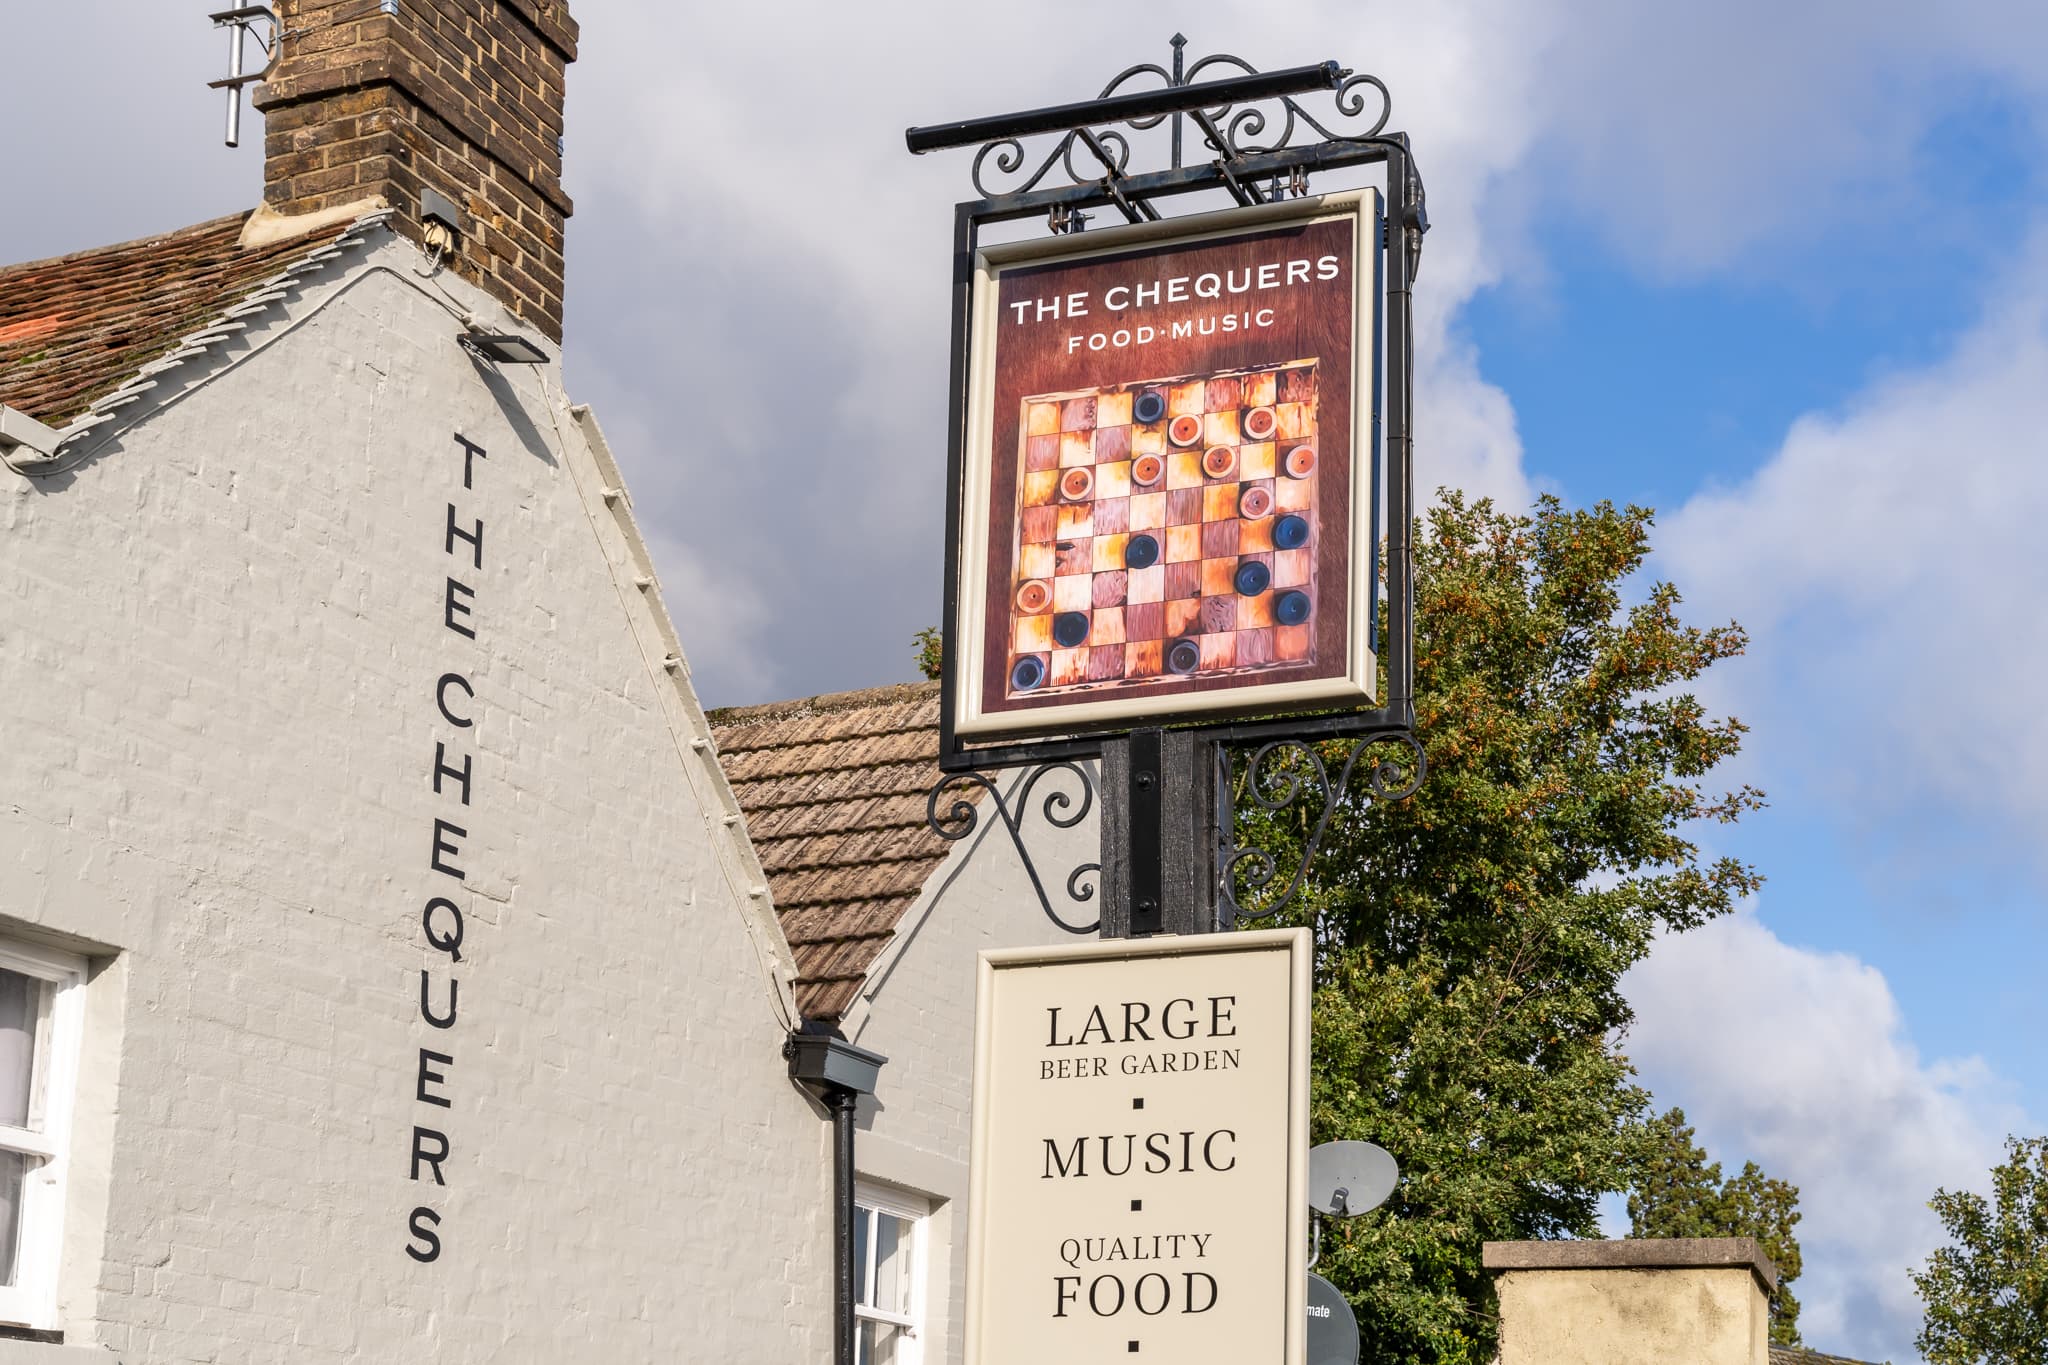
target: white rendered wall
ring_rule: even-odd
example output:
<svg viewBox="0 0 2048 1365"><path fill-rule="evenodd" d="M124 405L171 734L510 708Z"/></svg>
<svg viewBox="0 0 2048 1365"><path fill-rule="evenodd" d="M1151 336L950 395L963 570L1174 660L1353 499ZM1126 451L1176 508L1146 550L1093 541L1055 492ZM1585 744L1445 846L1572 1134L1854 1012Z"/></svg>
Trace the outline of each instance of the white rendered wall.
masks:
<svg viewBox="0 0 2048 1365"><path fill-rule="evenodd" d="M765 939L687 725L628 547L601 500L602 471L567 414L550 415L540 366L488 374L455 345L456 320L413 283L355 257L311 293L349 286L221 375L152 415L71 477L36 483L0 476L0 931L32 925L96 951L61 1295L64 1348L11 1343L4 1358L147 1361L440 1362L817 1361L829 1355L828 1132L785 1076L772 924ZM466 916L460 964L423 942L421 908L444 895ZM412 1166L416 1124L446 1135L445 1186ZM432 786L438 740L452 766L471 755L470 804ZM471 587L471 640L446 627L449 576ZM408 1219L416 1206L438 1213L439 1256L423 1264ZM445 535L450 503L462 527L483 520L483 568ZM436 679L455 671L474 688L447 699L474 727L452 727L436 705ZM422 970L437 1011L460 981L455 1023L439 1030L421 1019ZM442 858L462 879L431 868L437 817L467 831ZM426 1086L447 1108L418 1099L421 1048L453 1057ZM383 245L370 258L403 274L424 267L410 247ZM467 490L457 431L484 448Z"/></svg>
<svg viewBox="0 0 2048 1365"><path fill-rule="evenodd" d="M980 829L953 849L899 925L897 937L875 965L862 995L844 1022L850 1039L887 1056L874 1098L861 1104L855 1159L863 1177L922 1193L936 1202L928 1247L933 1266L927 1281L927 1365L957 1365L964 1357L968 1160L972 1113L973 1044L978 953L986 949L1076 941L1047 920L1004 823L992 810L982 810ZM1034 808L1022 825L1035 865L1064 919L1082 925L1095 919L1095 906L1067 903L1063 890L1072 868L1099 860L1099 824L1091 817L1069 831L1048 826ZM1034 806L1042 803L1051 784L1041 783Z"/></svg>

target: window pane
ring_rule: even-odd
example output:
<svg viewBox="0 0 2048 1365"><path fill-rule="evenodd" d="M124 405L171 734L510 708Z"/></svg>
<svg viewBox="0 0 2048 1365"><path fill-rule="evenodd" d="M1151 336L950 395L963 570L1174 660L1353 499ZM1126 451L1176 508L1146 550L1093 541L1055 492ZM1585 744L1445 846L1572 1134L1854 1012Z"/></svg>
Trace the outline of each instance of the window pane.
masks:
<svg viewBox="0 0 2048 1365"><path fill-rule="evenodd" d="M903 1338L902 1330L895 1325L863 1320L860 1324L857 1351L858 1365L894 1365L899 1358L898 1350Z"/></svg>
<svg viewBox="0 0 2048 1365"><path fill-rule="evenodd" d="M854 1293L857 1303L872 1306L868 1273L868 1259L871 1212L865 1207L856 1205L853 1231L854 1251Z"/></svg>
<svg viewBox="0 0 2048 1365"><path fill-rule="evenodd" d="M18 1127L31 1127L36 1032L42 1010L43 982L16 972L0 969L0 1124Z"/></svg>
<svg viewBox="0 0 2048 1365"><path fill-rule="evenodd" d="M875 1296L872 1306L887 1311L906 1315L910 1312L914 1267L910 1264L912 1257L912 1226L909 1221L887 1214L877 1213Z"/></svg>
<svg viewBox="0 0 2048 1365"><path fill-rule="evenodd" d="M0 1151L0 1286L13 1286L16 1282L16 1269L20 1205L25 1176L32 1158L22 1153Z"/></svg>

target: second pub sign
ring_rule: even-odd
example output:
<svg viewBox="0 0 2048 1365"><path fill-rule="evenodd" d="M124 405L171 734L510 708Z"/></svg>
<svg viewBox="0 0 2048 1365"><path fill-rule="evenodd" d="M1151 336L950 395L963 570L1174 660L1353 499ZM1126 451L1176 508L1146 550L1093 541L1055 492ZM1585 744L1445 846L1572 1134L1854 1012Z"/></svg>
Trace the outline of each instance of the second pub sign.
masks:
<svg viewBox="0 0 2048 1365"><path fill-rule="evenodd" d="M953 701L955 730L965 736L1059 732L1203 712L1275 711L1372 703L1373 384L1377 371L1378 196L1365 191L982 251L975 264L954 638L961 662Z"/></svg>
<svg viewBox="0 0 2048 1365"><path fill-rule="evenodd" d="M983 952L978 992L969 1246L967 1365L1104 1365L1113 1360L1301 1364L1304 1350L1309 933L1293 929Z"/></svg>

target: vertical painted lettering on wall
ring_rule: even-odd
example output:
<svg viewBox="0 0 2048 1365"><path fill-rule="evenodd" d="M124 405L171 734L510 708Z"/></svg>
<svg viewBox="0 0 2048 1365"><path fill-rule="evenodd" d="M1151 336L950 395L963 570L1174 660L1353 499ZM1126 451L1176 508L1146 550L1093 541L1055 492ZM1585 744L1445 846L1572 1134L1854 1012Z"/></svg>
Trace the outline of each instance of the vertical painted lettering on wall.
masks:
<svg viewBox="0 0 2048 1365"><path fill-rule="evenodd" d="M476 691L465 670L478 637L477 585L484 566L484 521L467 506L488 451L458 433L453 438L460 465L460 496L448 500L440 550L448 558L439 614L451 665L430 683L434 733L430 780L433 802L427 859L429 889L420 914L420 933L427 949L446 958L418 974L418 1012L424 1024L439 1033L435 1046L420 1045L408 1069L415 1112L407 1166L409 1181L445 1190L448 1183L444 1169L454 1149L446 1116L433 1112L453 1110L449 1091L455 1066L464 919L459 899L467 877L465 847L471 836L475 749L471 736L477 721ZM422 1264L438 1260L444 1244L443 1216L430 1201L413 1206L406 1220L407 1255ZM434 1191L421 1190L417 1197L433 1201Z"/></svg>

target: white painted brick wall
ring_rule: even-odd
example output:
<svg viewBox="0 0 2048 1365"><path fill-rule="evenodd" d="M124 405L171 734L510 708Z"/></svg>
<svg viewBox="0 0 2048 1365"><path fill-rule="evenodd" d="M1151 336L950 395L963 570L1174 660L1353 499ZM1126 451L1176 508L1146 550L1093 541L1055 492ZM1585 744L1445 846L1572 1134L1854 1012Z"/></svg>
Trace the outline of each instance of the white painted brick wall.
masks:
<svg viewBox="0 0 2048 1365"><path fill-rule="evenodd" d="M816 1361L830 1356L826 1129L785 1077L775 1000L702 784L677 749L673 684L635 638L629 549L595 503L596 468L566 415L567 459L531 368L488 383L456 345L451 315L401 278L355 265L361 280L232 369L151 416L71 477L35 483L0 474L0 928L27 924L120 950L92 987L61 1307L67 1342L119 1361ZM433 894L451 894L468 917L456 1027L439 1032L418 1018L418 973L449 964L422 944L418 912ZM474 739L473 804L466 810L429 787L435 740ZM415 1121L451 1138L446 1189L407 1179ZM432 685L452 669L474 682L476 728L458 733L437 716ZM448 502L486 523L482 573L442 551ZM462 889L427 868L434 816L465 824ZM474 587L475 643L442 628L444 580L451 570ZM436 1207L445 1250L428 1266L407 1258L407 1211ZM442 1110L414 1099L420 1046L452 1054ZM465 494L455 428L489 450ZM418 255L386 245L372 259L409 270Z"/></svg>

